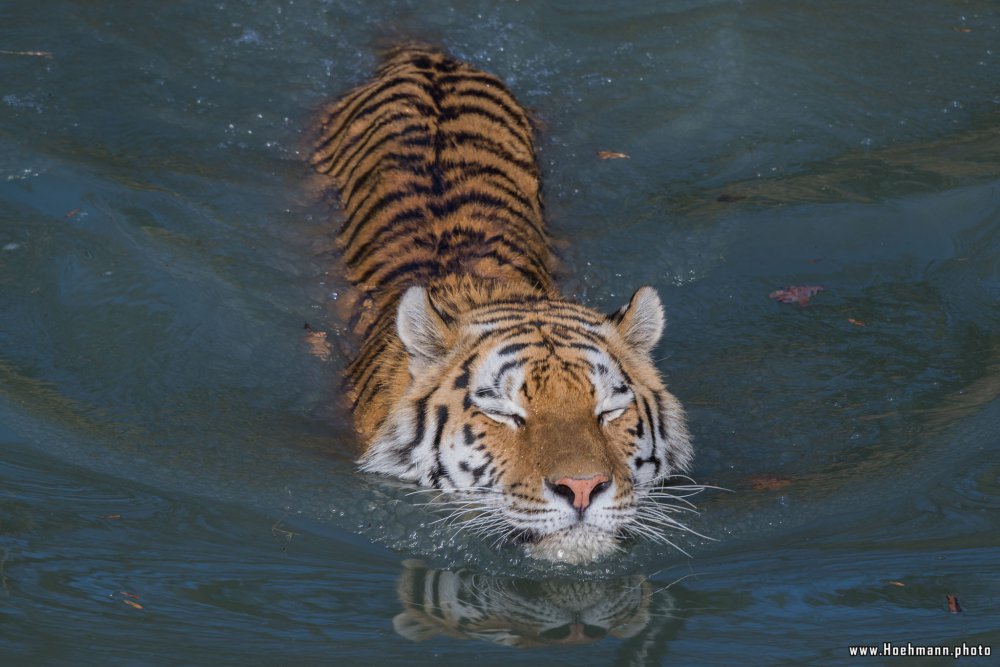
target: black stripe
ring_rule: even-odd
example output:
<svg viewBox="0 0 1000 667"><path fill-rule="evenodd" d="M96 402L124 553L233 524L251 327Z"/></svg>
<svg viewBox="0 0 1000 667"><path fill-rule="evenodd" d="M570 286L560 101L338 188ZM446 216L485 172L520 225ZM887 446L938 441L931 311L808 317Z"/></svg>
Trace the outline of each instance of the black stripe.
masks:
<svg viewBox="0 0 1000 667"><path fill-rule="evenodd" d="M537 164L532 160L525 160L516 156L502 143L484 134L464 131L447 132L447 138L456 144L469 145L485 150L495 155L504 161L514 165L523 171L533 175L537 173Z"/></svg>
<svg viewBox="0 0 1000 667"><path fill-rule="evenodd" d="M410 274L415 274L409 277L416 284L421 280L440 275L441 267L437 260L412 260L398 265L379 279L378 284L383 285L390 284L400 277L406 277ZM366 272L358 279L358 283L364 283L379 271L387 267L384 263L378 263Z"/></svg>
<svg viewBox="0 0 1000 667"><path fill-rule="evenodd" d="M512 98L512 95L500 79L494 76L484 72L473 70L466 70L468 71L442 76L437 78L437 82L441 87L451 84L456 84L464 82L477 82L496 88Z"/></svg>
<svg viewBox="0 0 1000 667"><path fill-rule="evenodd" d="M343 108L336 110L336 114L340 116L335 125L329 126L330 137L320 145L320 149L328 145L331 140L340 135L349 124L358 118L359 109L366 106L374 97L396 86L412 84L422 88L423 84L419 80L412 78L400 76L395 76L379 83L370 88L366 87L362 88L355 93L354 97L346 102ZM369 107L369 109L376 109L381 107Z"/></svg>
<svg viewBox="0 0 1000 667"><path fill-rule="evenodd" d="M423 567L411 568L414 578L410 587L410 597L413 601L414 606L418 608L423 607L424 603L424 598L426 578L429 568Z"/></svg>
<svg viewBox="0 0 1000 667"><path fill-rule="evenodd" d="M512 264L518 259L525 260L532 266L539 276L544 276L548 277L549 273L547 265L537 254L507 238L499 235L495 235L482 241L482 245L488 247L494 245L498 245L505 248L513 254L513 258L509 260ZM493 256L489 252L483 253L480 249L469 253L465 253L469 259L476 259L482 257ZM474 220L477 216L471 216Z"/></svg>
<svg viewBox="0 0 1000 667"><path fill-rule="evenodd" d="M496 355L503 356L513 354L531 346L537 346L540 344L524 343L512 343L501 348L496 351Z"/></svg>
<svg viewBox="0 0 1000 667"><path fill-rule="evenodd" d="M392 146L390 151L372 160L371 164L357 180L352 180L353 173L345 178L345 190L350 189L350 194L344 198L344 206L346 211L352 218L373 193L369 192L361 199L357 201L356 197L360 189L360 181L365 182L375 174L381 175L395 172L399 172L412 179L408 182L407 186L415 182L418 177L426 174L427 159L425 154L417 152L403 152L395 148L404 148ZM342 226L341 232L351 224L350 219ZM399 186L394 186L393 191L405 191ZM377 179L376 185L382 181ZM390 133L387 138L393 138ZM359 164L364 161L364 156Z"/></svg>
<svg viewBox="0 0 1000 667"><path fill-rule="evenodd" d="M653 392L653 397L655 402L658 421L657 431L661 439L666 441L667 437L666 431L665 420L663 419L664 411L661 397L658 392Z"/></svg>
<svg viewBox="0 0 1000 667"><path fill-rule="evenodd" d="M396 449L397 460L403 465L412 465L413 461L412 457L412 453L421 443L425 437L426 425L426 407L431 395L428 394L418 399L415 405L417 416L414 435L410 442Z"/></svg>
<svg viewBox="0 0 1000 667"><path fill-rule="evenodd" d="M497 338L497 343L529 333L531 328L523 327L510 327L505 329L497 329L481 332L472 343L470 347L477 348L486 340L492 338Z"/></svg>
<svg viewBox="0 0 1000 667"><path fill-rule="evenodd" d="M449 414L448 408L443 405L436 406L436 413L437 423L434 437L432 443L432 448L435 458L435 466L430 474L432 485L438 488L441 477L452 481L452 486L455 486L448 473L444 468L441 459L441 441L443 433Z"/></svg>
<svg viewBox="0 0 1000 667"><path fill-rule="evenodd" d="M454 95L461 97L472 97L481 99L492 103L501 109L508 117L512 121L531 133L532 129L524 113L511 107L508 103L509 100L516 105L512 98L508 97L505 99L493 94L488 89L478 88L455 90Z"/></svg>
<svg viewBox="0 0 1000 667"><path fill-rule="evenodd" d="M435 115L435 110L423 102L415 92L405 90L391 94L387 97L380 99L376 103L368 105L354 113L351 119L352 123L378 112L402 100L417 111L421 117L430 118ZM424 93L428 93L426 84L414 79L409 79L406 83L416 86Z"/></svg>
<svg viewBox="0 0 1000 667"><path fill-rule="evenodd" d="M359 386L358 381L361 378L355 377L354 368L361 359L356 359L351 366L350 374L352 377L352 384L355 388L356 394L352 407L352 410L356 408L364 395L370 382L377 375L376 371L380 368L381 363L374 361L363 368L362 372L367 371L367 374L362 376L363 380ZM365 355L372 359L378 359L378 356L385 347L387 343L383 342L376 346L373 355Z"/></svg>
<svg viewBox="0 0 1000 667"><path fill-rule="evenodd" d="M440 605L440 578L444 572L440 570L435 570L432 575L432 581L431 585L432 595L432 603L431 614L439 618L444 619L445 617Z"/></svg>
<svg viewBox="0 0 1000 667"><path fill-rule="evenodd" d="M533 154L533 146L530 137L524 137L517 131L509 126L502 117L491 111L474 104L460 102L456 104L447 104L441 108L440 122L443 124L449 120L470 116L479 116L492 122L497 126L505 129L510 137L522 146L527 151Z"/></svg>
<svg viewBox="0 0 1000 667"><path fill-rule="evenodd" d="M659 474L661 464L659 460L656 456L656 443L654 439L651 445L651 452L648 460L647 461L654 464L654 476ZM643 396L641 400L644 412L649 423L650 430L656 425L649 403Z"/></svg>
<svg viewBox="0 0 1000 667"><path fill-rule="evenodd" d="M381 157L377 160L373 160L371 165L359 176L352 175L348 177L349 182L344 187L350 189L350 195L345 202L345 207L349 208L355 205L354 198L373 176L393 171L402 171L412 177L418 177L426 171L423 166L417 164L418 160L423 163L426 157L422 154L410 153L394 155L390 153ZM361 201L357 202L358 209L364 203L371 194L377 190L380 179L376 179L375 183L372 188ZM410 159L405 161L398 159L404 155L409 155ZM396 158L395 163L392 158Z"/></svg>
<svg viewBox="0 0 1000 667"><path fill-rule="evenodd" d="M348 220L350 226L351 232L345 242L345 247L349 247L353 244L357 237L371 219L380 212L389 206L405 199L419 196L419 194L405 191L393 191L382 196L369 206L365 213L359 218L355 217ZM422 210L422 207L412 207L408 210Z"/></svg>
<svg viewBox="0 0 1000 667"><path fill-rule="evenodd" d="M519 358L514 360L508 361L501 365L494 375L493 380L495 386L499 386L503 375L513 369L517 369L523 367L527 361Z"/></svg>
<svg viewBox="0 0 1000 667"><path fill-rule="evenodd" d="M465 389L468 385L470 373L471 365L478 358L478 353L474 353L464 361L461 366L462 373L455 379L453 387L455 389Z"/></svg>
<svg viewBox="0 0 1000 667"><path fill-rule="evenodd" d="M641 417L637 419L637 423L635 429L635 435L637 439L641 439L644 435L645 431L644 425Z"/></svg>
<svg viewBox="0 0 1000 667"><path fill-rule="evenodd" d="M371 232L365 241L353 249L345 259L346 264L353 266L364 261L370 253L383 248L393 241L408 234L418 234L426 219L426 212L422 205L418 205L396 213L382 223L378 228ZM354 241L344 243L346 248L351 249ZM388 238L381 238L387 234Z"/></svg>
<svg viewBox="0 0 1000 667"><path fill-rule="evenodd" d="M533 209L532 203L541 204L539 199L530 200L521 190L519 185L510 175L507 171L495 165L484 163L464 155L459 159L447 159L442 161L442 168L449 172L461 170L461 178L455 178L459 181L469 180L486 176L493 176L498 178L508 185L510 189L506 191L523 203L528 208ZM528 172L530 178L537 179L537 168ZM498 183L493 186L499 187Z"/></svg>
<svg viewBox="0 0 1000 667"><path fill-rule="evenodd" d="M413 120L413 115L408 110L381 117L372 121L365 130L348 139L336 150L337 159L348 160L352 159L356 153L356 150L347 156L342 153L346 150L364 143L380 130L400 120ZM426 130L426 124L422 122L408 124L402 129L389 133L396 136L403 135L408 131L414 129Z"/></svg>
<svg viewBox="0 0 1000 667"><path fill-rule="evenodd" d="M372 140L378 135L378 131L386 127L379 124L374 124L367 132L363 142L354 147L350 154L335 156L340 165L337 169L331 172L334 177L340 178L342 174L345 182L350 181L353 170L368 157L375 155L380 148L391 141L396 141L411 134L417 133L428 134L426 126L422 124L412 124L398 130L388 125L386 132L376 140ZM345 197L349 201L352 196L355 188L351 188L351 194ZM376 161L380 161L384 158L379 157Z"/></svg>
<svg viewBox="0 0 1000 667"><path fill-rule="evenodd" d="M480 480L490 464L492 457L487 454L488 460L478 467L473 469L470 471L473 477L473 485L479 485Z"/></svg>
<svg viewBox="0 0 1000 667"><path fill-rule="evenodd" d="M459 210L464 206L470 204L476 204L493 207L504 210L510 210L507 206L508 202L490 194L474 188L470 188L440 201L433 201L429 203L428 207L432 214L440 218Z"/></svg>

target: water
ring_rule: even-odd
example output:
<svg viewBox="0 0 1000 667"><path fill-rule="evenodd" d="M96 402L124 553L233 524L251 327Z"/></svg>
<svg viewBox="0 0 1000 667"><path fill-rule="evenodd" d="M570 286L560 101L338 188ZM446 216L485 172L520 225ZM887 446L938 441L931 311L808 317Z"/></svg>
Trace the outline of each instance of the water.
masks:
<svg viewBox="0 0 1000 667"><path fill-rule="evenodd" d="M851 644L982 645L1000 651L1000 173L1000 12L994 2L653 2L613 3L241 2L105 3L10 0L0 22L0 511L0 656L6 664L538 664L853 664ZM538 118L549 218L563 247L566 292L610 311L642 283L659 288L670 318L659 364L688 408L697 445L697 480L729 489L702 494L693 526L716 541L677 537L687 554L646 544L590 568L554 568L481 544L439 522L408 489L355 474L353 438L336 398L346 342L336 311L341 288L329 250L330 224L304 164L308 124L318 106L367 77L377 47L405 35L431 40L503 77ZM428 605L467 603L464 629L420 614L421 592ZM823 285L806 308L769 301L768 293L790 285ZM328 334L336 353L326 362L307 354L303 323ZM945 595L956 595L964 611L949 614ZM629 159L599 160L601 149L625 153Z"/></svg>

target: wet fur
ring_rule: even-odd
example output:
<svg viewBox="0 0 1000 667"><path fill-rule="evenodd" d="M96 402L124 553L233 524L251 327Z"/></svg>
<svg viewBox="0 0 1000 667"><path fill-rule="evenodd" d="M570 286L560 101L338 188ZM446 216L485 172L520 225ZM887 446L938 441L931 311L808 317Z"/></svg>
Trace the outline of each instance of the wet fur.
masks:
<svg viewBox="0 0 1000 667"><path fill-rule="evenodd" d="M538 555L586 561L609 552L623 533L654 535L661 530L639 525L641 502L653 484L687 469L692 452L681 405L665 388L649 356L665 323L656 291L642 287L622 309L607 316L560 297L553 282L551 245L544 224L531 124L526 113L498 79L430 48L406 47L390 53L372 80L351 92L324 113L313 164L339 198L345 219L337 237L350 282L363 294L351 319L364 346L346 371L356 428L366 446L362 468L440 489L475 494L482 532L504 539L521 537L535 543ZM583 514L552 493L552 480L608 475L611 486Z"/></svg>

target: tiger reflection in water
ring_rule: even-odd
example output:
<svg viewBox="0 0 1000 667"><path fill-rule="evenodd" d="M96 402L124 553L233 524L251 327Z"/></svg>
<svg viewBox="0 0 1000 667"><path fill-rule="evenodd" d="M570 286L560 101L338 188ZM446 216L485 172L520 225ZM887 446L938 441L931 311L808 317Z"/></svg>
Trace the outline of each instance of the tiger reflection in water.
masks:
<svg viewBox="0 0 1000 667"><path fill-rule="evenodd" d="M633 647L633 654L644 654L666 638L667 631L679 625L672 596L665 590L657 591L646 577L638 575L609 580L562 580L534 581L490 576L464 569L453 571L431 569L421 561L407 560L397 590L404 610L393 619L394 630L407 639L419 642L442 634L453 638L482 640L518 648L591 643L608 637L624 640L635 638L640 645Z"/></svg>

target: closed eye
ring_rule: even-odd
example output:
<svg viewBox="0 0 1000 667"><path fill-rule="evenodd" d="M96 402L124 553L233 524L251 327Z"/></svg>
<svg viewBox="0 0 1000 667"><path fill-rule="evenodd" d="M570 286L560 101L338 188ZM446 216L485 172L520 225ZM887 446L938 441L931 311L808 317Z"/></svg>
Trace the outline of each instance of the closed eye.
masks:
<svg viewBox="0 0 1000 667"><path fill-rule="evenodd" d="M599 422L603 425L607 424L617 419L623 415L626 409L624 407L604 411L598 416Z"/></svg>
<svg viewBox="0 0 1000 667"><path fill-rule="evenodd" d="M519 428L524 426L525 422L524 418L517 414L492 411L482 411L482 414L495 422L504 424L512 428Z"/></svg>

